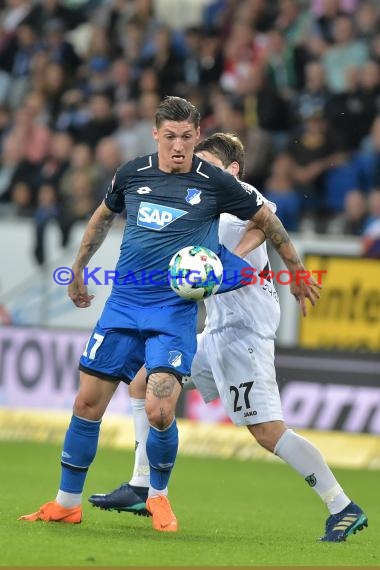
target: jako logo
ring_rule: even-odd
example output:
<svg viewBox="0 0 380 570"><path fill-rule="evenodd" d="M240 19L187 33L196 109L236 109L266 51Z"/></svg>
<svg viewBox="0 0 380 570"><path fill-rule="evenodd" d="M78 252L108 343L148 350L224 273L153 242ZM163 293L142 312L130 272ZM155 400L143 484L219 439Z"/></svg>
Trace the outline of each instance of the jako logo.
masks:
<svg viewBox="0 0 380 570"><path fill-rule="evenodd" d="M156 204L145 202L141 202L140 205L137 218L137 225L143 227L159 231L177 219L189 213L186 211Z"/></svg>

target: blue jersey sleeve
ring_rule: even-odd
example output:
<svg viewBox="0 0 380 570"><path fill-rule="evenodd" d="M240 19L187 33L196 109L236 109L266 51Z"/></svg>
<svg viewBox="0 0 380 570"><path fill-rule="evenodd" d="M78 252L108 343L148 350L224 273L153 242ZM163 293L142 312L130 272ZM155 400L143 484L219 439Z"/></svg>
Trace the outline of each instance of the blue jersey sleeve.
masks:
<svg viewBox="0 0 380 570"><path fill-rule="evenodd" d="M116 172L109 186L108 187L104 201L107 207L111 210L116 213L121 213L125 208L124 188L124 184L121 183L119 173L120 175L120 167Z"/></svg>
<svg viewBox="0 0 380 570"><path fill-rule="evenodd" d="M219 213L229 213L238 217L243 220L248 220L260 209L263 203L263 199L247 185L243 185L233 176L227 172L223 171L221 173L221 183L220 192L218 192L218 205Z"/></svg>

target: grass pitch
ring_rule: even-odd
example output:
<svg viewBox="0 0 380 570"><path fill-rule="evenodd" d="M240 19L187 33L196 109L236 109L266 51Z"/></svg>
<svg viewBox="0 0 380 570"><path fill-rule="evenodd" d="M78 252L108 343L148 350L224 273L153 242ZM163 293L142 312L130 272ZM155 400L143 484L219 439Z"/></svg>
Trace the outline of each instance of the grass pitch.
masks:
<svg viewBox="0 0 380 570"><path fill-rule="evenodd" d="M79 525L16 521L19 515L35 511L43 503L55 497L60 471L59 462L60 448L52 445L31 443L0 442L0 478L2 491L0 505L0 566L7 566L135 567L276 566L380 566L380 522L379 471L334 470L345 490L366 510L369 520L369 528L336 545L316 542L321 533L328 513L317 496L291 468L279 463L178 457L170 488L171 503L180 523L179 533L158 533L151 528L151 520L126 513L106 512L91 507L85 498L95 492L108 492L129 478L133 458L130 452L100 448L88 476L84 496L84 522Z"/></svg>

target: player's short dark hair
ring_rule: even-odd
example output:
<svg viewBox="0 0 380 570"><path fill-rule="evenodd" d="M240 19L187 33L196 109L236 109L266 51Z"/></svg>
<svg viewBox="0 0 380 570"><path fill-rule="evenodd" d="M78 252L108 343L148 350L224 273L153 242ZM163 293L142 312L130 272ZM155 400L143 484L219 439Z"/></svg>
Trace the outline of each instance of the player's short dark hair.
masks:
<svg viewBox="0 0 380 570"><path fill-rule="evenodd" d="M244 146L239 137L233 134L219 132L213 134L199 142L196 146L194 151L195 153L205 151L215 155L222 163L225 169L233 162L237 162L239 166L239 178L243 178L244 174L245 165L244 150Z"/></svg>
<svg viewBox="0 0 380 570"><path fill-rule="evenodd" d="M158 129L165 120L174 121L179 121L177 122L187 121L193 124L197 129L200 124L200 113L196 107L189 101L183 98L175 96L167 96L162 100L157 109L155 116L155 124Z"/></svg>

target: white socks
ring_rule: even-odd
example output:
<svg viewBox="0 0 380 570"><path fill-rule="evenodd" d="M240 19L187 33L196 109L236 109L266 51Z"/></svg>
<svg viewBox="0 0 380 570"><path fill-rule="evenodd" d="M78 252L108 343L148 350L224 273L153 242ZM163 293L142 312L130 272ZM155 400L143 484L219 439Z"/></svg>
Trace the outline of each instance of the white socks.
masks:
<svg viewBox="0 0 380 570"><path fill-rule="evenodd" d="M168 494L168 487L165 487L165 488L161 490L157 490L152 487L149 487L148 496L149 498L154 497L156 497L160 495L167 496Z"/></svg>
<svg viewBox="0 0 380 570"><path fill-rule="evenodd" d="M81 505L82 501L82 493L73 493L65 492L61 490L59 490L56 497L56 501L57 503L65 508L72 508Z"/></svg>
<svg viewBox="0 0 380 570"><path fill-rule="evenodd" d="M280 438L275 447L274 453L296 470L306 481L321 498L325 503L330 513L335 514L341 511L350 503L350 499L347 497L317 448L304 438L291 430L287 429Z"/></svg>
<svg viewBox="0 0 380 570"><path fill-rule="evenodd" d="M143 399L130 398L132 409L136 443L135 450L135 460L132 477L129 482L130 485L141 487L149 487L150 471L146 450L146 443L150 426L145 411L145 400Z"/></svg>

